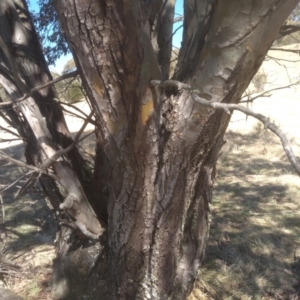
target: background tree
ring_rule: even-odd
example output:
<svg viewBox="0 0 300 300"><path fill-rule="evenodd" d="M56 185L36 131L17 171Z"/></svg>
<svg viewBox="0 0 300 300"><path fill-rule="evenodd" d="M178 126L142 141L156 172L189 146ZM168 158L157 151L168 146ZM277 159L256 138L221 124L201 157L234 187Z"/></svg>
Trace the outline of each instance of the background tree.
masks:
<svg viewBox="0 0 300 300"><path fill-rule="evenodd" d="M55 265L53 295L57 298L82 299L84 295L92 299L185 299L191 290L204 254L208 229L208 215L215 175L215 166L232 109L248 111L237 106L244 91L258 69L281 27L298 1L294 0L243 1L237 0L224 1L208 0L202 1L186 0L184 4L184 28L183 39L174 76L169 80L175 0L135 1L41 1L56 11L62 28L69 45L95 117L96 131L96 159L91 186L89 175L67 131L55 93L49 86L31 95L30 89L51 79L25 4L19 0L3 0L0 5L1 37L0 41L1 57L0 81L14 104L15 112L22 116L20 128L27 128L34 143L38 159L30 162L39 167L34 174L47 174L63 187L64 196L52 196L56 211L65 216L64 224L70 225L69 234L73 232L69 239L60 231ZM276 132L276 128L260 115L256 115L267 127ZM76 234L79 230L87 239L80 240ZM68 145L58 142L66 137L70 140ZM76 152L78 160L72 160L71 152ZM297 169L297 162L290 156L292 162ZM52 115L61 117L52 121ZM17 98L30 95L26 100ZM46 173L50 166L53 172ZM86 122L93 118L90 114ZM57 126L60 121L63 127Z"/></svg>
<svg viewBox="0 0 300 300"><path fill-rule="evenodd" d="M66 103L75 103L80 101L81 100L85 99L85 96L83 91L82 84L80 80L77 75L77 77L74 77L59 81L55 86L56 90L61 101L65 102ZM62 74L67 74L76 71L76 67L75 63L73 59L69 59L66 63L63 69Z"/></svg>

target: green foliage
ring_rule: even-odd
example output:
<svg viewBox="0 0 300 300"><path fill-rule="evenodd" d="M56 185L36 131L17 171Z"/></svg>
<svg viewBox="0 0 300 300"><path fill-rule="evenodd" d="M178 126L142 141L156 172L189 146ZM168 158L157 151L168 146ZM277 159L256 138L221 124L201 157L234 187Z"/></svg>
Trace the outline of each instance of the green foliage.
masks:
<svg viewBox="0 0 300 300"><path fill-rule="evenodd" d="M69 103L72 103L80 101L84 96L82 91L80 82L78 80L74 80L71 84L69 84L64 94L64 96L65 100Z"/></svg>
<svg viewBox="0 0 300 300"><path fill-rule="evenodd" d="M54 64L56 60L60 57L69 53L69 48L59 24L58 17L54 4L54 0L39 0L38 3L41 9L37 12L31 12L32 17L43 48L44 54L46 58L48 64Z"/></svg>
<svg viewBox="0 0 300 300"><path fill-rule="evenodd" d="M62 72L63 74L67 74L68 73L76 70L76 66L74 60L75 59L70 59L65 65Z"/></svg>
<svg viewBox="0 0 300 300"><path fill-rule="evenodd" d="M80 81L77 79L68 79L59 82L55 84L55 87L59 95L60 100L61 100L68 103L75 103L79 101L83 98L84 98L84 94L83 94Z"/></svg>
<svg viewBox="0 0 300 300"><path fill-rule="evenodd" d="M75 78L76 79L67 79L59 82L55 84L55 86L61 100L70 103L74 103L80 101L83 97L84 99L84 95L82 91L81 83L79 79ZM65 65L63 69L63 74L65 74L75 70L76 66L73 59L70 59ZM59 74L53 72L51 73L53 78L58 78Z"/></svg>
<svg viewBox="0 0 300 300"><path fill-rule="evenodd" d="M76 78L67 79L59 82L55 84L55 87L61 101L69 103L75 103L79 101L85 97L85 96L82 90L81 81L80 81L77 76ZM75 70L76 68L75 64L73 59L70 59L65 65L62 72L64 74L68 73ZM52 71L51 74L54 80L55 79L57 78L61 75L57 73Z"/></svg>

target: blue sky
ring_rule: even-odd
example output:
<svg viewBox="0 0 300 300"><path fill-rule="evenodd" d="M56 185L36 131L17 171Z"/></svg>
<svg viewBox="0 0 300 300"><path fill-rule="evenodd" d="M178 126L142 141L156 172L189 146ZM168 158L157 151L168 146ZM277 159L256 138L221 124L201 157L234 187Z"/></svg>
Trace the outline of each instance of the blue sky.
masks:
<svg viewBox="0 0 300 300"><path fill-rule="evenodd" d="M61 73L66 62L72 58L72 54L68 54L68 55L60 57L56 62L55 66L51 65L50 69L56 72ZM181 44L182 36L182 28L180 28L176 33L173 38L173 45L178 48L180 48ZM176 17L183 14L183 0L176 0L175 15L176 13L175 18ZM32 11L36 11L36 13L39 9L38 0L29 0L29 10ZM181 23L183 22L179 22L175 24L174 25L174 31L183 24Z"/></svg>

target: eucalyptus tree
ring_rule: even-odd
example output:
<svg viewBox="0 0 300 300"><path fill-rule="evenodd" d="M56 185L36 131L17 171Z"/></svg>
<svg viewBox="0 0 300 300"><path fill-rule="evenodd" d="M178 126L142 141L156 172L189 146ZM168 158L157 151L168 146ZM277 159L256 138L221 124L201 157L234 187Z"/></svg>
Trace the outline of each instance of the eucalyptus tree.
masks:
<svg viewBox="0 0 300 300"><path fill-rule="evenodd" d="M63 226L57 237L57 258L55 262L53 296L57 298L82 299L84 294L88 299L185 299L191 291L203 257L208 233L208 215L216 171L215 166L232 110L237 109L250 113L236 105L260 65L286 19L297 4L298 0L230 0L226 1L208 0L185 0L182 45L173 77L169 79L175 0L89 0L66 0L40 1L55 13L62 27L55 27L65 37L73 55L76 66L93 112L87 119L95 124L96 157L92 176L75 147L80 134L71 142L55 93L50 86L31 94L30 89L51 80L26 6L22 0L2 0L0 5L1 55L0 81L10 98L18 121L12 123L26 131L25 141L32 140L37 158L28 162L36 166L32 171L34 176L63 187L50 194L56 212ZM270 129L276 131L261 115L255 115ZM66 145L60 141L66 138L70 140ZM291 162L297 167L297 162L290 157ZM76 153L76 160L71 156ZM48 193L53 190L45 188ZM31 177L28 184L34 181Z"/></svg>

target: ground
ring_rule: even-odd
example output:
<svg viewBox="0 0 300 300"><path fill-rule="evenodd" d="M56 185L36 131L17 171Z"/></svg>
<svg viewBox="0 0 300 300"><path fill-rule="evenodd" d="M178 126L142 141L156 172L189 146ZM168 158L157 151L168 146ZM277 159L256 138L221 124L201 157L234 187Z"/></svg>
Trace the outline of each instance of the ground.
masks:
<svg viewBox="0 0 300 300"><path fill-rule="evenodd" d="M211 210L211 229L205 258L199 276L189 300L212 299L288 299L293 300L300 299L300 179L295 174L285 156L279 140L255 121L240 114L234 114L226 136L227 142L222 151L218 165L218 174L215 184L215 190ZM6 256L22 267L21 271L12 273L0 282L26 299L51 299L49 295L49 283L54 247L56 227L42 195L37 188L17 202L13 201L13 194L21 184L3 194L5 217L0 228L0 249ZM299 114L299 104L300 86L274 92L272 96L258 99L250 107L267 115L286 132L298 157L300 153ZM289 84L298 80L300 67L297 55L272 51L252 89L259 93L262 88L266 90ZM20 176L24 172L18 167L8 165L4 160L0 160L0 185L5 186ZM17 143L1 143L2 150L18 159L22 159L22 147ZM81 123L76 119L68 117L68 123L72 132L78 131ZM93 152L93 144L90 138L86 143L84 149ZM275 62L273 56L294 62L279 61Z"/></svg>

